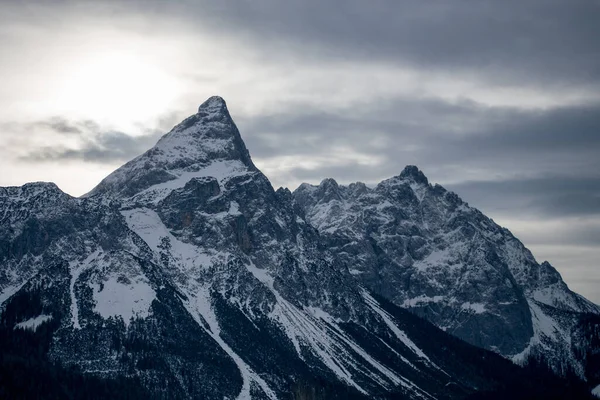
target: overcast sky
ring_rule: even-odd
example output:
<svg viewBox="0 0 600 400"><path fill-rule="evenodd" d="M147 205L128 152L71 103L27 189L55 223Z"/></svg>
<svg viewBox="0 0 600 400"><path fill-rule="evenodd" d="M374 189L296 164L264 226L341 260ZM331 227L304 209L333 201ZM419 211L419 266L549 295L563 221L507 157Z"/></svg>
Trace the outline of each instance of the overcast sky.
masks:
<svg viewBox="0 0 600 400"><path fill-rule="evenodd" d="M517 235L541 262L547 259L560 271L570 287L600 304L600 4L599 0L479 1L322 1L159 1L33 2L0 0L0 186L19 185L29 181L55 181L65 192L78 196L88 191L114 169L153 145L158 138L213 94L224 97L256 164L276 186L296 187L301 182L317 183L330 176L342 183L361 181L372 184L399 173L407 163L418 165L431 180L449 188Z"/></svg>

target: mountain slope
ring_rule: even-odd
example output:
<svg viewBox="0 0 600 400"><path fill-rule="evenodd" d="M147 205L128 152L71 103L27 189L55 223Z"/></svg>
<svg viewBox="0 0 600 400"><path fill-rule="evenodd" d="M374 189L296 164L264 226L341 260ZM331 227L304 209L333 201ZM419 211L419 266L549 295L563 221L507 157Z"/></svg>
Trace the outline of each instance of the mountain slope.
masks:
<svg viewBox="0 0 600 400"><path fill-rule="evenodd" d="M360 183L341 186L329 178L317 186L303 184L294 193L295 199L302 207L309 222L317 227L332 252L351 268L350 272L364 285L399 306L427 319L442 329L475 345L492 350L521 364L531 357L544 359L558 372L564 374L571 370L582 378L590 377L585 368L585 359L576 348L579 325L587 314L600 314L600 307L569 290L557 271L547 262L538 264L531 253L509 232L463 201L455 194L438 185L430 185L425 175L414 166L407 166L400 175L383 181L371 189Z"/></svg>
<svg viewBox="0 0 600 400"><path fill-rule="evenodd" d="M522 386L517 389L538 393L542 388L530 386L528 373L493 353L468 345L374 294L369 288L359 284L348 268L304 216L304 212L287 189L274 190L266 177L253 164L223 99L214 96L201 105L198 111L160 139L155 147L112 173L87 195L79 199L68 196L53 185L40 183L0 189L0 303L3 330L20 340L30 332L42 332L40 352L50 362L77 369L84 374L107 379L129 379L140 384L155 398L255 399L300 398L309 392L321 398L463 398L481 391L508 390L510 381ZM550 387L565 388L563 380Z"/></svg>

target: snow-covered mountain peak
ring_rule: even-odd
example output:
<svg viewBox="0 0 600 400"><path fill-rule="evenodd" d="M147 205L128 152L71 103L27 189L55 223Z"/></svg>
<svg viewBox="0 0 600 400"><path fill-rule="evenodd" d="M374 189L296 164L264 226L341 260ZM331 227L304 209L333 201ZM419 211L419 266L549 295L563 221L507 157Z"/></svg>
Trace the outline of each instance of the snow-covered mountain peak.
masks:
<svg viewBox="0 0 600 400"><path fill-rule="evenodd" d="M322 193L323 199L326 203L333 200L341 200L340 187L338 183L334 179L330 178L325 178L320 184L318 188L319 192Z"/></svg>
<svg viewBox="0 0 600 400"><path fill-rule="evenodd" d="M382 181L375 187L375 191L379 193L386 193L398 198L403 198L406 200L414 199L419 203L424 199L427 194L431 194L432 190L428 180L422 171L421 171L415 166L409 165L398 175Z"/></svg>
<svg viewBox="0 0 600 400"><path fill-rule="evenodd" d="M335 179L331 178L326 178L324 179L323 179L319 185L319 186L326 187L339 187L339 185Z"/></svg>
<svg viewBox="0 0 600 400"><path fill-rule="evenodd" d="M568 346L571 329L576 330L577 318L585 313L600 314L600 308L569 290L557 270L547 262L538 264L529 250L508 231L439 185L432 186L422 172L415 166L407 166L400 175L382 181L373 189L356 184L338 187L339 199L323 189L334 185L302 185L294 193L294 197L305 213L307 222L316 227L336 257L350 266L350 272L368 288L453 334L478 346L487 348L520 362L530 356L547 357L554 368L563 364L572 367L580 376L584 376L582 364ZM564 324L564 335L559 338L549 326ZM538 324L556 317L551 324Z"/></svg>
<svg viewBox="0 0 600 400"><path fill-rule="evenodd" d="M225 114L229 115L226 103L222 97L218 96L212 96L200 105L198 109L198 113L219 114Z"/></svg>
<svg viewBox="0 0 600 400"><path fill-rule="evenodd" d="M415 165L407 165L403 170L400 175L400 178L413 180L414 182L423 184L428 185L429 183L427 178L423 172Z"/></svg>
<svg viewBox="0 0 600 400"><path fill-rule="evenodd" d="M192 164L205 163L215 160L238 160L251 169L255 169L245 145L236 126L229 113L225 102L221 97L213 96L200 105L197 113L187 118L160 139L155 147L148 152L152 159L158 162L167 162L169 166L178 168Z"/></svg>
<svg viewBox="0 0 600 400"><path fill-rule="evenodd" d="M132 198L137 195L136 201L142 200L137 196L158 201L168 195L172 190L183 187L192 178L210 176L216 178L219 182L223 182L234 176L257 172L238 130L228 111L225 101L221 97L213 96L200 105L197 113L185 119L160 139L154 147L126 164L107 177L86 196L109 193L122 198Z"/></svg>

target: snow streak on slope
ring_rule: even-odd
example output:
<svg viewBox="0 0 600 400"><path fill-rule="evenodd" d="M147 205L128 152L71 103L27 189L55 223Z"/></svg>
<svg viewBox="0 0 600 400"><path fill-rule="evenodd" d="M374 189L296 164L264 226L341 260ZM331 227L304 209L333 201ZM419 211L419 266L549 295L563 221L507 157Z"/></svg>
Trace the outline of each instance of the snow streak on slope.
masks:
<svg viewBox="0 0 600 400"><path fill-rule="evenodd" d="M368 394L353 378L353 374L350 370L350 356L343 348L331 340L324 325L319 321L312 318L285 300L272 286L273 280L265 271L252 266L247 266L248 270L260 281L267 285L276 297L277 304L269 316L281 324L286 334L292 342L300 357L303 358L301 350L300 343L307 345L315 356L342 381L355 388L363 394ZM385 385L385 382L376 376L373 378L380 384Z"/></svg>
<svg viewBox="0 0 600 400"><path fill-rule="evenodd" d="M70 271L71 275L70 288L71 308L71 312L72 324L74 329L81 329L79 321L79 313L76 295L75 288L76 283L80 275L89 268L93 260L99 255L99 251L95 251L82 261L72 261L70 264Z"/></svg>
<svg viewBox="0 0 600 400"><path fill-rule="evenodd" d="M43 314L36 317L28 319L28 320L15 324L14 329L26 329L34 331L36 331L38 327L42 325L44 323L51 320L53 316L49 315L45 315Z"/></svg>
<svg viewBox="0 0 600 400"><path fill-rule="evenodd" d="M564 358L567 356L574 360L576 359L571 346L572 342L570 325L564 325L563 321L574 316L565 315L553 315L554 309L542 303L539 303L533 300L528 300L529 306L531 310L534 333L528 345L522 352L511 357L514 362L520 365L524 364L528 359L531 354L539 353L553 355L561 355L560 359L556 361L555 370L560 373L564 373L570 369L574 370L577 375L583 379L585 378L585 372L582 365L576 362L570 362Z"/></svg>
<svg viewBox="0 0 600 400"><path fill-rule="evenodd" d="M362 294L368 305L383 319L386 324L399 340L403 343L412 351L417 355L432 364L433 364L427 356L413 341L409 339L407 335L396 326L392 320L392 316L382 309L373 297L369 295L366 291L363 291Z"/></svg>
<svg viewBox="0 0 600 400"><path fill-rule="evenodd" d="M282 325L285 332L292 342L300 357L302 357L300 343L305 344L316 357L340 379L364 394L368 394L367 390L357 383L355 376L364 375L384 388L389 389L399 385L411 391L421 398L432 398L429 394L403 377L397 375L372 357L343 332L333 317L321 309L310 307L301 310L283 298L279 292L273 287L274 280L266 271L253 265L247 265L246 268L260 281L268 287L278 300L270 316ZM357 354L372 367L367 371L361 367L361 362L355 359L350 350ZM402 357L401 359L414 368L412 364Z"/></svg>
<svg viewBox="0 0 600 400"><path fill-rule="evenodd" d="M198 324L231 357L238 367L243 379L243 386L237 400L251 400L250 385L254 381L270 399L277 400L276 396L266 383L220 336L220 329L217 318L211 304L210 291L208 287L193 284L191 285L178 286L179 290L187 296L188 300L183 303L190 314ZM195 246L178 240L167 230L157 213L149 209L124 210L122 212L130 229L140 236L155 253L159 252L163 238L168 238L171 244L170 254L178 261L177 265L182 272L189 273L194 271L198 272L198 268L207 268L213 263L212 259ZM158 254L154 254L157 259Z"/></svg>
<svg viewBox="0 0 600 400"><path fill-rule="evenodd" d="M185 291L189 300L185 304L188 311L194 319L219 345L233 360L239 368L243 381L242 389L237 398L239 400L251 400L250 388L251 382L255 382L267 396L270 400L277 400L277 397L264 380L246 363L243 360L220 336L220 328L215 314L211 304L209 289L205 287L203 288L196 288L192 291Z"/></svg>
<svg viewBox="0 0 600 400"><path fill-rule="evenodd" d="M147 202L155 205L168 196L173 190L184 187L187 182L194 178L211 177L217 179L222 189L227 181L234 177L252 174L244 164L237 160L220 160L203 166L199 166L199 169L190 171L186 170L169 170L170 174L177 178L150 187L133 196L132 202Z"/></svg>
<svg viewBox="0 0 600 400"><path fill-rule="evenodd" d="M523 352L513 357L513 360L518 363L522 363L527 360L527 356L533 346L539 345L544 346L547 339L554 341L559 340L568 340L565 334L561 329L559 324L552 318L545 313L537 303L533 301L529 301L529 305L532 312L532 317L534 332L529 345Z"/></svg>
<svg viewBox="0 0 600 400"><path fill-rule="evenodd" d="M21 289L22 287L27 281L25 281L18 285L14 285L6 287L0 292L0 308L3 304L7 300Z"/></svg>

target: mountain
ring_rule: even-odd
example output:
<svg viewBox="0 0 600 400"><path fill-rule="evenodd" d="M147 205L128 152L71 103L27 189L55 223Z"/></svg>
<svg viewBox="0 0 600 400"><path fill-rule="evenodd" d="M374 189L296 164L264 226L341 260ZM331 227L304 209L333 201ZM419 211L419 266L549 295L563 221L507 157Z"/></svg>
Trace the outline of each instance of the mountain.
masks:
<svg viewBox="0 0 600 400"><path fill-rule="evenodd" d="M375 293L427 320L444 330L474 345L494 351L520 364L526 363L531 358L544 361L560 374L574 373L581 378L596 381L600 378L598 367L598 325L589 326L592 319L597 323L600 307L568 289L557 270L547 262L538 263L529 250L507 230L439 185L431 185L423 173L415 166L408 166L398 176L385 180L371 189L361 182L345 186L339 185L332 179L326 179L317 186L303 184L294 193L294 198L304 211L307 221L317 228L328 247L358 281ZM597 343L582 350L583 341Z"/></svg>
<svg viewBox="0 0 600 400"><path fill-rule="evenodd" d="M2 346L0 397L21 399L26 388L29 398L74 398L90 392L92 398L222 399L333 399L366 398L457 399L496 395L547 398L550 394L584 398L590 394L585 383L553 377L536 365L524 369L490 351L468 344L398 306L396 299L365 281L357 280L356 267L340 254L339 247L307 211L309 203L286 189L274 190L266 177L255 167L222 98L212 96L193 114L160 139L156 146L115 171L84 197L72 198L50 183L34 183L0 189L0 334ZM578 343L586 355L595 345L596 320L589 319ZM529 318L526 298L514 308ZM52 388L41 394L37 387ZM515 317L527 332L527 324Z"/></svg>

